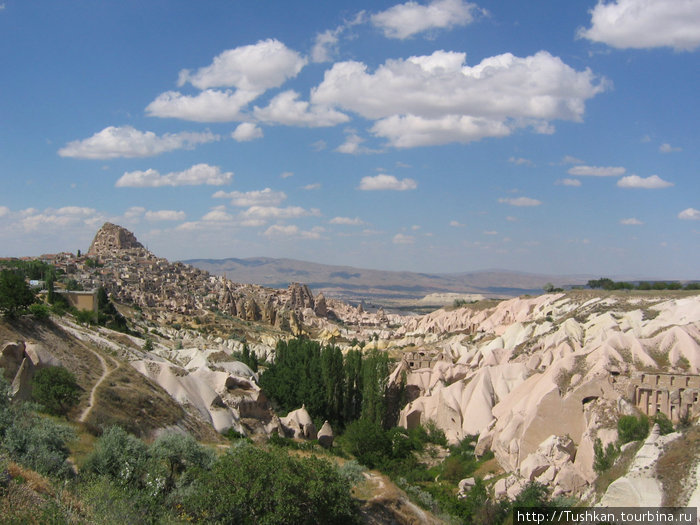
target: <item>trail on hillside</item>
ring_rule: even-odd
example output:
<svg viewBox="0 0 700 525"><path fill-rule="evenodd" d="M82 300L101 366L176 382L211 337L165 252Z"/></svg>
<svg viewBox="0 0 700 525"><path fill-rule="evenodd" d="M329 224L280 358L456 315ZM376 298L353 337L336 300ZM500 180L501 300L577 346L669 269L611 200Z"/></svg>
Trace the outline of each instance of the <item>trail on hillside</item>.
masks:
<svg viewBox="0 0 700 525"><path fill-rule="evenodd" d="M83 411L78 419L80 422L84 422L89 414L95 403L95 399L96 391L102 382L115 370L120 366L118 362L112 358L109 359L113 362L113 368L109 368L104 357L92 349L88 347L86 348L97 357L100 362L103 369L103 373L93 386L90 392L88 403L87 407Z"/></svg>

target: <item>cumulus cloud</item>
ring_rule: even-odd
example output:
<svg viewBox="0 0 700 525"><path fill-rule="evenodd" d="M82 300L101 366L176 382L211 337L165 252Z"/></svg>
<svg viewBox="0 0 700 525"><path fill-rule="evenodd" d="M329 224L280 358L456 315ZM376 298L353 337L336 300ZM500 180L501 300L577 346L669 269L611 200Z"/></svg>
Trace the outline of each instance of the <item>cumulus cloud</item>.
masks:
<svg viewBox="0 0 700 525"><path fill-rule="evenodd" d="M149 116L165 118L175 118L198 122L228 122L246 118L242 111L250 102L259 96L261 92L253 92L241 90L232 91L228 90L224 91L208 89L192 96L175 91L168 91L161 94L145 108Z"/></svg>
<svg viewBox="0 0 700 525"><path fill-rule="evenodd" d="M283 208L272 206L263 206L255 205L242 212L240 215L246 219L260 220L264 221L271 220L287 219L303 217L312 215L316 216L320 216L320 211L316 209L307 210L298 206L291 206Z"/></svg>
<svg viewBox="0 0 700 525"><path fill-rule="evenodd" d="M521 59L509 53L486 58L474 66L466 66L466 53L437 51L427 56L414 56L407 59L388 60L371 73L363 63L353 61L339 62L326 72L323 80L311 93L311 103L351 111L376 122L372 130L376 135L388 138L392 145L404 147L474 141L484 137L503 137L520 127L531 127L537 132L551 132L550 119L581 121L585 108L585 101L606 88L606 81L597 79L590 70L577 71L545 51Z"/></svg>
<svg viewBox="0 0 700 525"><path fill-rule="evenodd" d="M288 197L283 191L273 191L270 187L265 189L246 192L241 192L237 191L229 192L219 191L213 194L213 198L231 199L231 205L239 207L266 206L277 206Z"/></svg>
<svg viewBox="0 0 700 525"><path fill-rule="evenodd" d="M340 34L344 28L340 27L333 30L328 30L321 33L317 34L311 53L311 58L314 63L330 62L337 52L337 46Z"/></svg>
<svg viewBox="0 0 700 525"><path fill-rule="evenodd" d="M303 191L304 190L310 191L312 190L316 190L321 188L321 183L313 183L302 186Z"/></svg>
<svg viewBox="0 0 700 525"><path fill-rule="evenodd" d="M263 137L263 132L256 124L249 122L244 122L237 126L237 128L232 132L231 137L235 140L239 142L243 142L255 140Z"/></svg>
<svg viewBox="0 0 700 525"><path fill-rule="evenodd" d="M456 220L453 220L448 224L452 227L464 227L465 225Z"/></svg>
<svg viewBox="0 0 700 525"><path fill-rule="evenodd" d="M221 186L232 182L233 172L222 172L218 166L212 166L201 163L193 166L181 172L173 172L163 175L154 169L150 169L142 171L125 172L120 179L116 182L115 187L151 187L207 185Z"/></svg>
<svg viewBox="0 0 700 525"><path fill-rule="evenodd" d="M393 237L392 242L395 244L414 244L415 240L414 236L407 235L400 233L398 233Z"/></svg>
<svg viewBox="0 0 700 525"><path fill-rule="evenodd" d="M380 152L378 150L372 149L362 145L366 141L352 130L351 132L347 133L345 142L338 147L337 147L335 151L347 154L367 154Z"/></svg>
<svg viewBox="0 0 700 525"><path fill-rule="evenodd" d="M428 4L424 6L412 1L392 7L382 12L372 15L370 19L373 25L381 29L387 38L406 39L416 34L437 29L450 29L456 26L463 26L472 22L476 13L480 11L476 5L462 0L434 0Z"/></svg>
<svg viewBox="0 0 700 525"><path fill-rule="evenodd" d="M678 213L678 218L682 220L700 220L700 210L692 208L688 208Z"/></svg>
<svg viewBox="0 0 700 525"><path fill-rule="evenodd" d="M567 164L584 164L584 161L578 158L568 155L567 155L562 159L562 163Z"/></svg>
<svg viewBox="0 0 700 525"><path fill-rule="evenodd" d="M254 114L260 121L291 126L320 127L332 126L349 121L349 116L323 105L312 105L308 102L299 99L299 93L291 90L279 94L272 99L267 107L263 108L255 107Z"/></svg>
<svg viewBox="0 0 700 525"><path fill-rule="evenodd" d="M529 207L538 206L542 204L542 202L538 200L532 198L526 197L519 197L517 198L499 198L498 202L520 207Z"/></svg>
<svg viewBox="0 0 700 525"><path fill-rule="evenodd" d="M33 208L28 208L14 212L9 207L1 206L0 214L3 218L3 230L12 232L64 234L68 229L72 232L87 232L106 220L106 216L95 209L90 207L70 206L40 210Z"/></svg>
<svg viewBox="0 0 700 525"><path fill-rule="evenodd" d="M507 161L511 163L517 165L534 166L534 164L530 159L519 157L510 157Z"/></svg>
<svg viewBox="0 0 700 525"><path fill-rule="evenodd" d="M307 231L301 230L295 225L272 225L262 234L268 237L288 237L315 240L321 238L321 234L325 230L321 227L316 227Z"/></svg>
<svg viewBox="0 0 700 525"><path fill-rule="evenodd" d="M224 51L213 59L212 63L208 66L200 68L196 71L182 70L179 75L178 86L188 83L202 90L214 87L233 87L250 92L263 92L268 89L278 87L288 79L296 76L306 64L307 60L298 53L288 48L282 43L274 39L267 39L252 45L247 45Z"/></svg>
<svg viewBox="0 0 700 525"><path fill-rule="evenodd" d="M620 224L625 225L633 226L645 224L641 221L635 218L626 218L620 220Z"/></svg>
<svg viewBox="0 0 700 525"><path fill-rule="evenodd" d="M330 224L343 225L359 226L366 224L358 217L353 218L347 217L342 217L338 216L333 218L329 221Z"/></svg>
<svg viewBox="0 0 700 525"><path fill-rule="evenodd" d="M632 175L621 178L617 183L617 186L623 188L663 189L674 185L672 182L666 181L655 175L650 176L646 178L639 177L638 175Z"/></svg>
<svg viewBox="0 0 700 525"><path fill-rule="evenodd" d="M555 182L555 184L560 185L575 187L579 187L581 186L581 182L577 179L567 178L563 178L565 179L560 179Z"/></svg>
<svg viewBox="0 0 700 525"><path fill-rule="evenodd" d="M156 211L146 211L145 216L146 220L151 221L180 221L185 219L186 215L184 211L166 210L160 210Z"/></svg>
<svg viewBox="0 0 700 525"><path fill-rule="evenodd" d="M669 153L682 151L682 148L678 147L674 147L669 144L670 143L664 143L659 147L659 151L663 153Z"/></svg>
<svg viewBox="0 0 700 525"><path fill-rule="evenodd" d="M367 191L382 190L391 190L400 191L413 190L417 188L417 184L413 179L407 178L399 180L392 175L382 174L374 176L367 176L362 178L358 189Z"/></svg>
<svg viewBox="0 0 700 525"><path fill-rule="evenodd" d="M678 51L691 51L700 46L700 2L693 0L619 0L608 3L599 2L591 11L591 27L587 29L581 28L578 32L578 36L620 49L634 48L639 49L661 47L671 47Z"/></svg>
<svg viewBox="0 0 700 525"><path fill-rule="evenodd" d="M169 133L159 136L150 131L142 132L130 126L118 127L110 126L86 139L72 141L58 151L59 155L63 157L94 159L110 159L122 157L130 158L154 156L166 152L179 149L190 149L198 144L216 141L221 137L210 132L191 132Z"/></svg>
<svg viewBox="0 0 700 525"><path fill-rule="evenodd" d="M579 165L571 168L567 172L571 175L578 176L596 176L600 177L613 176L622 176L627 170L623 167L601 167L595 166Z"/></svg>

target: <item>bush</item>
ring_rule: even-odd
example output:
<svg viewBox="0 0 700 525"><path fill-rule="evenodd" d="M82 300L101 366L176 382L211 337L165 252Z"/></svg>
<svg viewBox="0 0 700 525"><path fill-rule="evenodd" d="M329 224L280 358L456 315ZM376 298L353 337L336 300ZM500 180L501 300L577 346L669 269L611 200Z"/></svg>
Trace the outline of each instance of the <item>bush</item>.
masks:
<svg viewBox="0 0 700 525"><path fill-rule="evenodd" d="M233 447L229 453L219 458L210 471L202 471L193 487L193 491L183 499L184 518L224 524L239 524L268 523L272 524L357 523L357 513L348 481L340 475L335 467L326 461L313 457L296 459L277 448L268 452L242 441L240 446Z"/></svg>
<svg viewBox="0 0 700 525"><path fill-rule="evenodd" d="M66 460L70 453L65 443L75 437L73 431L69 428L44 417L40 417L32 413L29 406L22 404L8 408L9 415L6 419L6 423L2 445L12 459L42 474L53 476L66 477L72 474L72 470Z"/></svg>
<svg viewBox="0 0 700 525"><path fill-rule="evenodd" d="M392 440L378 423L365 419L359 419L349 425L342 437L342 441L346 444L348 452L355 456L360 463L370 468L377 468L389 458L392 454Z"/></svg>
<svg viewBox="0 0 700 525"><path fill-rule="evenodd" d="M603 449L602 441L597 438L594 443L594 458L593 469L599 474L609 469L614 463L620 452L619 448L612 443L608 443L607 447Z"/></svg>
<svg viewBox="0 0 700 525"><path fill-rule="evenodd" d="M660 431L661 435L665 435L670 433L674 431L674 428L672 423L663 413L659 412L653 417L652 423L658 424Z"/></svg>
<svg viewBox="0 0 700 525"><path fill-rule="evenodd" d="M50 308L46 304L40 303L30 304L29 309L30 313L38 320L47 320L50 316Z"/></svg>
<svg viewBox="0 0 700 525"><path fill-rule="evenodd" d="M34 292L30 289L21 273L9 270L3 270L0 273L0 311L9 319L13 319L19 314L23 313L35 300Z"/></svg>
<svg viewBox="0 0 700 525"><path fill-rule="evenodd" d="M33 378L32 391L33 398L44 407L48 413L56 415L66 415L69 410L77 405L80 395L80 388L76 381L75 376L69 371L62 367L50 366L39 370Z"/></svg>
<svg viewBox="0 0 700 525"><path fill-rule="evenodd" d="M148 470L151 476L164 475L165 482L164 489L169 490L174 487L176 479L181 476L189 469L209 469L214 462L215 458L213 453L198 443L195 439L188 435L170 433L159 436L149 448L148 452L155 464Z"/></svg>
<svg viewBox="0 0 700 525"><path fill-rule="evenodd" d="M620 444L624 444L633 441L643 440L647 437L649 430L649 425L648 418L641 414L638 418L634 416L621 416L617 423L618 431L618 436Z"/></svg>
<svg viewBox="0 0 700 525"><path fill-rule="evenodd" d="M99 476L104 476L110 480L121 485L139 485L146 471L146 464L148 460L147 446L140 440L118 427L109 427L97 442L92 453L88 456L82 469L84 473Z"/></svg>

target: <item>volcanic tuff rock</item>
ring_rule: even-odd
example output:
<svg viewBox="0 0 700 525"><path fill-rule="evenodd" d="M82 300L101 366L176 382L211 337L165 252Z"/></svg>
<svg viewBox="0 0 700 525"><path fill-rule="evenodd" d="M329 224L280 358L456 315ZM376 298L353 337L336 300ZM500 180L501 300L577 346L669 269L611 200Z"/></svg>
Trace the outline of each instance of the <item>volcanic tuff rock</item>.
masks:
<svg viewBox="0 0 700 525"><path fill-rule="evenodd" d="M97 233L89 249L88 254L93 255L109 254L116 251L136 249L145 250L144 246L137 240L133 233L120 226L110 223L105 223Z"/></svg>

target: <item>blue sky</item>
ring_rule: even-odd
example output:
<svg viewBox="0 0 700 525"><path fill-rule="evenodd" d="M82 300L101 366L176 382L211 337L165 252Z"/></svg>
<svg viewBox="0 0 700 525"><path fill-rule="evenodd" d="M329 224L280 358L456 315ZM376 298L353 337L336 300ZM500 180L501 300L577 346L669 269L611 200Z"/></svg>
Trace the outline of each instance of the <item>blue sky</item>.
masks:
<svg viewBox="0 0 700 525"><path fill-rule="evenodd" d="M106 1L0 0L0 257L85 249L104 220L124 225L158 255L173 259L272 256L382 269L447 273L492 268L560 274L626 275L653 278L700 279L700 106L700 0L531 1L311 2L251 1Z"/></svg>

